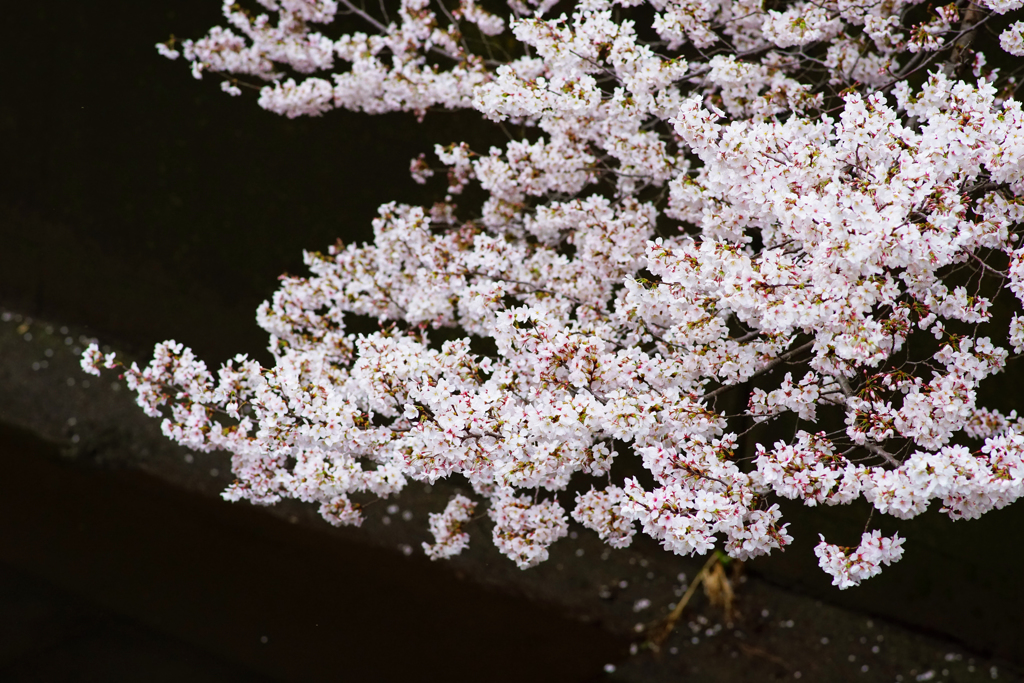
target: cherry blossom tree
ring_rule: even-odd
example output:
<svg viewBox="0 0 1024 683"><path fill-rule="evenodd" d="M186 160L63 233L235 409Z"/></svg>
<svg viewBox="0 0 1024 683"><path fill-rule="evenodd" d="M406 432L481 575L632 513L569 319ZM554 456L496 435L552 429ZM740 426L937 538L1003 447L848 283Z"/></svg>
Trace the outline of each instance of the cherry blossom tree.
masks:
<svg viewBox="0 0 1024 683"><path fill-rule="evenodd" d="M473 489L430 517L430 558L452 557L467 546L475 508L486 509L497 548L524 569L542 561L573 519L615 548L629 545L638 529L677 554L704 554L717 547L741 560L783 549L791 542L776 496L813 506L868 501L876 512L904 519L923 513L935 499L953 519L973 519L1024 495L1024 418L979 403L979 387L1024 351L1024 248L1017 246L1024 221L1024 112L1015 96L1024 62L1024 21L1014 21L1024 0L962 0L939 8L912 0L587 0L508 0L507 6L463 0L401 0L399 8L336 0L260 0L250 9L225 1L225 22L200 39L157 45L163 56L187 60L196 78L214 77L231 96L257 89L259 106L288 117L319 116L337 108L373 113L471 109L509 136L487 151L454 141L410 162L417 183L444 173L447 191L434 206L383 205L374 224L374 242L306 253L309 277L286 277L257 320L270 335L273 368L239 355L214 373L178 342L161 343L148 367L126 366L92 346L82 362L89 372L118 367L146 413L163 419L164 434L191 449L229 451L237 480L223 497L270 505L286 497L314 503L333 524L360 524L366 501L397 495L408 484L462 476ZM904 539L866 529L858 548L821 542L814 552L840 589L855 585L901 557ZM364 29L330 38L329 27L338 16ZM351 321L368 317L380 323L375 334L353 333Z"/></svg>

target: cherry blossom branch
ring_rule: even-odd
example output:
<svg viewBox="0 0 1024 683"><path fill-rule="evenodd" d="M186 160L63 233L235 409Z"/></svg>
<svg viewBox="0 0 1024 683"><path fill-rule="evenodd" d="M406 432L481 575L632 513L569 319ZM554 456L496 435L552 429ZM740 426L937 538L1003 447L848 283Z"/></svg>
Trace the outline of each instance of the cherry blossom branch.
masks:
<svg viewBox="0 0 1024 683"><path fill-rule="evenodd" d="M401 0L401 22L381 21L354 0L341 0L341 10L364 20L378 35L352 33L333 41L310 27L332 21L338 5L330 0L288 1L270 20L225 7L227 24L199 40L157 47L165 57L185 56L195 74L261 78L260 107L291 117L344 108L371 113L473 111L508 139L481 154L463 143L434 147L441 166L417 158L409 167L418 182L445 171L449 196L431 207L386 203L374 223L374 242L307 256L309 277L288 277L257 317L274 341L272 370L243 359L213 375L181 344L159 344L149 367L124 374L144 410L161 418L167 436L192 448L231 451L237 482L224 496L270 504L286 497L314 501L332 524L359 524L365 511L351 497L398 495L408 483L464 475L489 506L497 548L524 569L543 560L571 517L617 548L641 531L678 555L722 550L741 561L785 548L792 540L770 495L830 506L865 499L878 513L911 518L939 498L952 518L974 517L1024 497L1024 420L983 405L981 382L1024 355L1024 251L1014 240L1024 212L1024 119L1009 75L981 74L993 42L975 40L1002 15L999 50L1024 57L1024 21L1013 22L1024 0L983 0L927 9L902 0L835 7L817 0L786 0L764 11L731 0L695 7L669 2L638 10L599 0L555 10L551 0L512 0L508 11L486 10L467 0L451 11L443 0ZM901 540L866 531L856 550L823 542L815 550L823 569L844 589L899 558ZM431 519L430 557L447 557L464 548L471 501L465 498ZM605 488L580 495L571 513L541 492L570 488L581 474L608 480ZM768 444L749 436L758 425L792 414L792 434ZM716 411L707 406L735 387L746 387L745 407ZM485 53L520 55L497 61L470 53L465 24L479 28ZM345 332L345 316L370 316L382 325L373 335ZM644 479L611 475L617 457L645 470ZM82 366L97 373L113 361L90 347ZM754 441L751 458L733 457L740 438ZM223 412L239 422L228 429L214 420ZM959 445L961 437L984 444L974 452ZM938 343L919 344L917 327ZM977 49L971 70L960 64ZM442 69L434 54L456 62ZM334 74L335 57L350 67Z"/></svg>

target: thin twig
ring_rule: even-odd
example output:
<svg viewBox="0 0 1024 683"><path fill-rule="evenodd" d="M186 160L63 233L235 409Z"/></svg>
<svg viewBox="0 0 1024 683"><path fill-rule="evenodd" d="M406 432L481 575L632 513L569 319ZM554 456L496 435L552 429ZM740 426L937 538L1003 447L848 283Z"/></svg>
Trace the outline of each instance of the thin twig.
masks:
<svg viewBox="0 0 1024 683"><path fill-rule="evenodd" d="M694 579L676 606L665 619L660 622L652 631L652 636L648 639L648 643L656 652L674 629L676 624L681 617L684 609L692 598L696 590L719 559L718 553L714 552Z"/></svg>

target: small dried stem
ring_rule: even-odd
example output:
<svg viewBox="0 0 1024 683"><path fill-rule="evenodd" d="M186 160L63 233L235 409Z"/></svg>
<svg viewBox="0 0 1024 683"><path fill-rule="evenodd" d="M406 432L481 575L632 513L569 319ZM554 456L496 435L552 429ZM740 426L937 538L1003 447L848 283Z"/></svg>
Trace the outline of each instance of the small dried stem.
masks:
<svg viewBox="0 0 1024 683"><path fill-rule="evenodd" d="M709 573L716 563L720 561L719 555L716 551L708 560L689 586L684 594L670 614L653 629L647 642L654 651L659 651L661 646L673 631L685 608L692 598L698 587Z"/></svg>

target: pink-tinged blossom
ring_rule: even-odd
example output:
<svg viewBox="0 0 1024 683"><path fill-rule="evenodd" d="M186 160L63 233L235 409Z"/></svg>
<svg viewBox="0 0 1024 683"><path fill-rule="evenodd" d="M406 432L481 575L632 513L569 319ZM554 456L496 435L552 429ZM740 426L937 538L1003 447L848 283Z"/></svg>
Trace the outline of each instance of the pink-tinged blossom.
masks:
<svg viewBox="0 0 1024 683"><path fill-rule="evenodd" d="M815 553L819 560L819 566L828 574L833 577L833 584L843 590L858 585L864 580L880 573L882 564L887 566L900 560L903 554L903 539L897 534L890 538L882 536L879 530L863 533L859 546L855 548L845 548L827 543L819 534L820 542L815 548Z"/></svg>
<svg viewBox="0 0 1024 683"><path fill-rule="evenodd" d="M465 496L457 495L451 498L442 513L429 513L429 529L435 540L434 544L422 543L424 553L433 560L449 558L459 554L468 546L470 538L468 533L463 530L464 525L469 522L476 507L476 503Z"/></svg>
<svg viewBox="0 0 1024 683"><path fill-rule="evenodd" d="M501 34L505 29L505 22L503 18L490 13L483 9L473 0L460 0L460 7L452 12L454 17L476 25L482 34L489 36L495 36Z"/></svg>
<svg viewBox="0 0 1024 683"><path fill-rule="evenodd" d="M157 43L155 46L159 54L167 59L174 60L181 56L181 53L173 48L169 43Z"/></svg>
<svg viewBox="0 0 1024 683"><path fill-rule="evenodd" d="M259 105L269 111L293 118L300 116L318 116L333 108L334 91L329 81L317 78L309 78L297 84L293 79L275 83L274 87L266 86L260 90Z"/></svg>
<svg viewBox="0 0 1024 683"><path fill-rule="evenodd" d="M1024 1L1020 0L983 0L982 6L986 7L998 14L1004 14L1019 9L1024 5Z"/></svg>
<svg viewBox="0 0 1024 683"><path fill-rule="evenodd" d="M90 343L83 352L81 360L82 369L87 373L96 376L101 376L101 368L106 369L115 369L119 364L114 353L103 354L96 343Z"/></svg>
<svg viewBox="0 0 1024 683"><path fill-rule="evenodd" d="M809 3L800 2L795 4L784 12L768 10L762 28L765 38L779 47L800 46L832 38L842 29L842 23L823 7Z"/></svg>
<svg viewBox="0 0 1024 683"><path fill-rule="evenodd" d="M532 567L547 559L549 545L568 533L567 524L564 511L556 501L548 500L535 504L526 496L517 496L504 492L498 492L491 500L491 506L488 513L494 524L492 537L495 544L502 553L514 561L521 570Z"/></svg>
<svg viewBox="0 0 1024 683"><path fill-rule="evenodd" d="M1007 52L1015 56L1024 56L1024 22L1018 21L1006 28L1000 35L999 39L1001 47Z"/></svg>
<svg viewBox="0 0 1024 683"><path fill-rule="evenodd" d="M426 183L428 179L434 175L434 171L430 167L425 158L425 154L421 154L416 158L412 159L410 163L410 175L416 183L422 185Z"/></svg>
<svg viewBox="0 0 1024 683"><path fill-rule="evenodd" d="M623 548L629 546L636 531L632 522L622 515L620 505L625 499L623 490L619 487L611 486L603 490L592 490L576 496L576 506L572 513L572 518L584 526L597 532L602 540L615 548Z"/></svg>
<svg viewBox="0 0 1024 683"><path fill-rule="evenodd" d="M751 479L760 487L769 487L784 498L802 500L808 505L824 504L828 505L847 504L860 497L865 468L851 463L840 454L835 453L834 446L823 433L813 434L801 431L793 445L778 441L770 451L758 444L758 454L755 463L757 468Z"/></svg>

